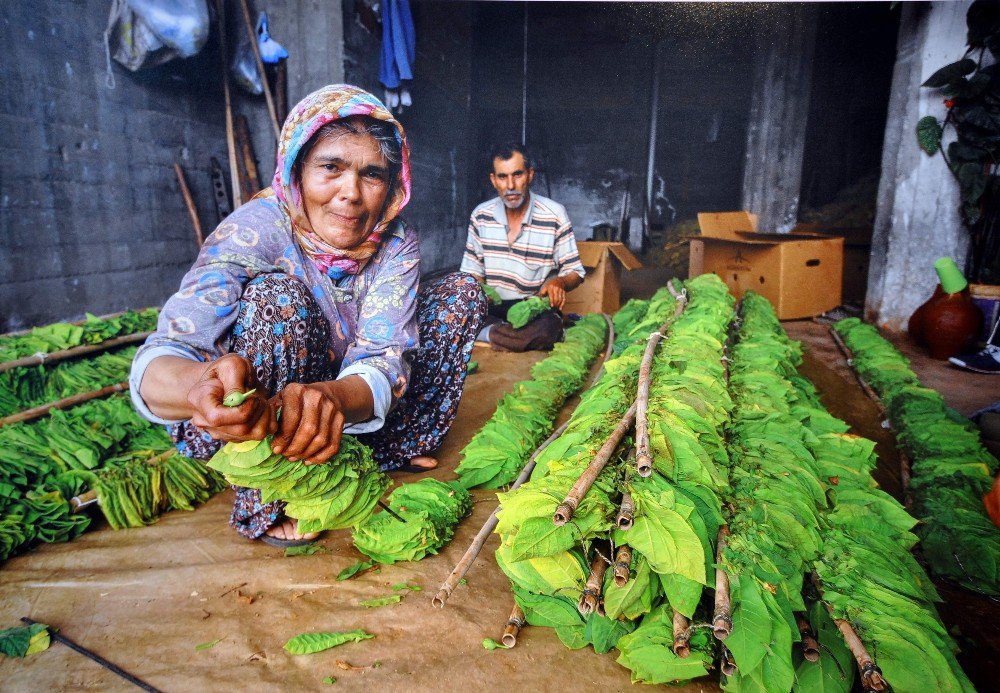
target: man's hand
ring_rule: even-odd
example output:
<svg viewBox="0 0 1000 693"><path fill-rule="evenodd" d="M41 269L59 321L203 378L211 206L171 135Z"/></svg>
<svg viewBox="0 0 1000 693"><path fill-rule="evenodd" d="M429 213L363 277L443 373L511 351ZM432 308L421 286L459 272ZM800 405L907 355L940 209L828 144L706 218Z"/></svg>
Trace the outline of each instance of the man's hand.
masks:
<svg viewBox="0 0 1000 693"><path fill-rule="evenodd" d="M560 277L555 277L550 279L543 285L538 294L539 297L548 297L553 308L561 311L565 303L567 288L564 278Z"/></svg>
<svg viewBox="0 0 1000 693"><path fill-rule="evenodd" d="M206 432L214 439L226 442L239 442L249 440L261 440L277 430L274 415L265 395L260 390L254 369L246 358L234 353L225 355L209 365L188 392L187 400L194 410L191 422ZM238 407L227 407L222 403L226 395L235 391L246 392L252 389L259 389Z"/></svg>
<svg viewBox="0 0 1000 693"><path fill-rule="evenodd" d="M336 454L339 449L345 423L344 406L327 383L303 384L291 383L270 401L273 408L281 407L280 429L272 441L272 450L293 461L301 460L306 464L317 464L326 462Z"/></svg>

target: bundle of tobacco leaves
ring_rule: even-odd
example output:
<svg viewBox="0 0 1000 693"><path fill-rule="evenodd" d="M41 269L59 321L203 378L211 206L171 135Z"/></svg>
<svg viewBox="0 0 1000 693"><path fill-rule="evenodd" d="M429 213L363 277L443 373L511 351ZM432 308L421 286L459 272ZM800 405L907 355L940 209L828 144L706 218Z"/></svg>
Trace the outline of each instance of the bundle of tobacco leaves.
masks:
<svg viewBox="0 0 1000 693"><path fill-rule="evenodd" d="M999 463L982 445L977 431L970 421L948 407L936 391L922 386L903 356L871 326L854 318L839 321L835 327L853 353L853 367L879 393L900 445L912 461L910 489L914 499L914 513L923 523L916 529L924 557L934 574L952 579L967 588L992 596L1000 596L1000 530L989 519L981 499L989 489Z"/></svg>
<svg viewBox="0 0 1000 693"><path fill-rule="evenodd" d="M554 418L567 399L582 387L592 362L601 352L606 340L607 324L601 315L592 314L584 317L566 331L564 342L556 344L551 354L532 367L532 379L520 382L499 403L492 417L462 451L463 458L456 470L461 485L467 488L478 487L497 488L513 482L531 454L552 431Z"/></svg>
<svg viewBox="0 0 1000 693"><path fill-rule="evenodd" d="M508 310L507 319L513 328L518 329L522 328L543 313L551 309L551 305L548 297L540 297L534 296L523 300L511 306Z"/></svg>
<svg viewBox="0 0 1000 693"><path fill-rule="evenodd" d="M353 529L353 540L357 549L379 563L390 564L400 561L416 561L435 553L452 539L457 523L472 511L472 501L468 491L456 482L442 482L428 478L414 483L404 484L396 488L389 497L389 506L403 521L386 512L375 513Z"/></svg>
<svg viewBox="0 0 1000 693"><path fill-rule="evenodd" d="M82 324L58 323L35 328L23 335L0 335L0 362L12 361L39 353L50 353L88 344L97 344L116 337L155 330L159 311L153 307L142 311L127 311L120 315L111 318L101 319L87 312L86 319Z"/></svg>
<svg viewBox="0 0 1000 693"><path fill-rule="evenodd" d="M343 436L339 452L326 463L311 465L290 461L271 450L271 435L263 440L226 444L207 465L222 473L232 485L260 489L263 504L278 500L286 502L284 511L287 516L297 519L300 532L313 532L354 526L368 517L389 484L389 479L372 459L371 450L350 436Z"/></svg>

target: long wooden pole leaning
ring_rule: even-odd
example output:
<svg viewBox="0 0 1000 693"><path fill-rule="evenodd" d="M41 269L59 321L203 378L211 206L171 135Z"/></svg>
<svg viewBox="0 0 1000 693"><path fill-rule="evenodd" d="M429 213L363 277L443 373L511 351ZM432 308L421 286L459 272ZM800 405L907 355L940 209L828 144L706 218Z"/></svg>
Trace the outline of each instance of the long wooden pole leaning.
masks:
<svg viewBox="0 0 1000 693"><path fill-rule="evenodd" d="M230 86L228 72L228 66L226 40L224 0L217 0L218 16L218 22L220 38L222 62L222 73L228 158L233 209L238 208L242 203L234 129L234 124Z"/></svg>
<svg viewBox="0 0 1000 693"><path fill-rule="evenodd" d="M651 384L651 370L656 348L670 326L684 310L687 302L686 295L677 293L677 305L673 315L659 327L657 331L650 335L640 366L638 381L636 403L637 407L636 416L636 445L635 454L636 470L640 477L648 477L652 474L653 466L653 460L649 448L648 423L648 407L649 391ZM669 442L665 438L669 453L672 457L673 452Z"/></svg>
<svg viewBox="0 0 1000 693"><path fill-rule="evenodd" d="M726 543L726 539L729 534L728 526L724 526L719 529L717 543L716 562L719 567L716 568L715 599L715 607L712 624L713 634L718 640L723 641L731 634L733 623L731 616L731 604L730 587L728 575L721 567L723 554Z"/></svg>
<svg viewBox="0 0 1000 693"><path fill-rule="evenodd" d="M275 139L279 139L281 126L279 122L269 82L261 56L255 28L252 23L247 0L240 0L240 4L245 26L261 80L269 114L274 132Z"/></svg>
<svg viewBox="0 0 1000 693"><path fill-rule="evenodd" d="M524 614L520 607L515 604L512 610L502 636L501 641L506 647L511 648L515 646L517 642L517 638L520 630L526 623Z"/></svg>
<svg viewBox="0 0 1000 693"><path fill-rule="evenodd" d="M175 173L181 193L191 220L195 234L196 244L199 249L202 247L204 239L203 232L194 201L185 177L184 171L179 163L175 162L174 167Z"/></svg>
<svg viewBox="0 0 1000 693"><path fill-rule="evenodd" d="M833 607L824 601L824 603L856 661L865 690L882 691L886 689L888 685L884 679L881 670L875 663L857 633L848 621L836 617ZM821 599L823 593L822 586L817 574L814 570L811 576L814 585Z"/></svg>
<svg viewBox="0 0 1000 693"><path fill-rule="evenodd" d="M36 419L47 414L54 409L62 409L91 400L127 390L129 386L128 380L93 391L76 395L43 405L0 419L0 426Z"/></svg>
<svg viewBox="0 0 1000 693"><path fill-rule="evenodd" d="M562 526L571 520L579 504L615 452L626 432L633 427L637 405L633 403L591 462L578 479L554 513L553 521L556 526Z"/></svg>
<svg viewBox="0 0 1000 693"><path fill-rule="evenodd" d="M77 357L92 353L104 351L117 347L144 341L153 332L142 332L115 338L96 344L79 346L46 354L40 353L7 362L0 363L0 373L15 368L46 364Z"/></svg>

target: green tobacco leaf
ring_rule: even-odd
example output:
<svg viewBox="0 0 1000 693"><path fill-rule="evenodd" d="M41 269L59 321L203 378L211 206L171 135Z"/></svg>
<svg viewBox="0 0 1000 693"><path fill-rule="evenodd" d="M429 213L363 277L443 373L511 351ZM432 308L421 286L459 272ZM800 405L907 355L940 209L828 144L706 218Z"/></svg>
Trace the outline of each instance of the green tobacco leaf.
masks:
<svg viewBox="0 0 1000 693"><path fill-rule="evenodd" d="M359 604L368 608L375 608L398 603L402 600L402 596L398 595L389 596L359 601Z"/></svg>
<svg viewBox="0 0 1000 693"><path fill-rule="evenodd" d="M233 391L226 395L223 401L224 406L229 407L238 407L247 399L256 392L256 389L252 389L246 392Z"/></svg>
<svg viewBox="0 0 1000 693"><path fill-rule="evenodd" d="M754 578L748 575L743 575L738 578L738 591L733 589L735 607L732 614L733 624L732 634L725 640L740 670L748 672L756 668L765 656L771 637L771 620L762 596L762 589Z"/></svg>
<svg viewBox="0 0 1000 693"><path fill-rule="evenodd" d="M964 58L941 68L932 74L921 86L931 88L941 88L953 81L972 73L976 68L976 62L969 58Z"/></svg>
<svg viewBox="0 0 1000 693"><path fill-rule="evenodd" d="M336 580L341 581L350 579L359 573L370 569L375 566L375 561L359 561L344 569L338 573Z"/></svg>
<svg viewBox="0 0 1000 693"><path fill-rule="evenodd" d="M303 556L313 555L319 553L329 553L328 549L321 545L315 544L309 544L305 545L285 548L284 557Z"/></svg>
<svg viewBox="0 0 1000 693"><path fill-rule="evenodd" d="M485 638L482 642L483 647L488 650L505 649L509 649L507 646L490 638Z"/></svg>
<svg viewBox="0 0 1000 693"><path fill-rule="evenodd" d="M48 640L48 625L37 623L29 626L16 627L0 631L0 654L13 657L23 657L46 648L47 644L39 649L32 649L34 643Z"/></svg>
<svg viewBox="0 0 1000 693"><path fill-rule="evenodd" d="M338 680L334 677L330 676L323 678L323 683L326 684L335 684Z"/></svg>
<svg viewBox="0 0 1000 693"><path fill-rule="evenodd" d="M942 136L942 128L939 122L935 116L929 115L919 119L916 130L919 146L929 155L934 155L939 150Z"/></svg>
<svg viewBox="0 0 1000 693"><path fill-rule="evenodd" d="M410 585L406 583L400 583L393 586L393 591L405 591L407 590L412 591L422 591L421 587L417 585Z"/></svg>
<svg viewBox="0 0 1000 693"><path fill-rule="evenodd" d="M350 642L358 642L376 637L362 629L357 629L352 631L342 632L324 632L302 633L292 638L283 646L289 653L296 655L310 654L322 651Z"/></svg>
<svg viewBox="0 0 1000 693"><path fill-rule="evenodd" d="M222 638L196 645L194 649L197 651L207 650L212 648L222 641Z"/></svg>

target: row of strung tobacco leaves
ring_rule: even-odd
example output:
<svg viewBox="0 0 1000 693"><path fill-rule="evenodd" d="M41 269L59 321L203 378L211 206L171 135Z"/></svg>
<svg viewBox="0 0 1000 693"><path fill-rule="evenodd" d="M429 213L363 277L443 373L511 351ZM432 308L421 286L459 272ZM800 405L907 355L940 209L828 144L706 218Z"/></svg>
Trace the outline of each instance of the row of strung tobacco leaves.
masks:
<svg viewBox="0 0 1000 693"><path fill-rule="evenodd" d="M989 489L999 463L982 445L977 431L966 418L947 407L939 393L922 386L903 355L872 326L855 319L847 319L836 323L835 328L852 352L854 369L878 392L900 445L912 460L910 491L914 499L914 513L922 522L917 529L924 558L934 574L951 579L968 588L995 597L1000 596L1000 530L990 521L981 499Z"/></svg>
<svg viewBox="0 0 1000 693"><path fill-rule="evenodd" d="M93 490L101 511L114 529L152 524L161 512L171 509L192 509L223 488L221 478L202 464L176 453L164 429L137 416L127 396L118 395L105 399L98 399L64 410L54 410L42 419L0 427L0 561L42 542L51 543L73 539L85 530L91 521L87 513L76 513L72 498Z"/></svg>
<svg viewBox="0 0 1000 693"><path fill-rule="evenodd" d="M688 282L689 304L674 321L654 361L649 410L649 433L655 468L647 478L638 477L624 444L580 503L571 522L558 527L552 520L555 509L635 400L644 337L670 319L677 301L663 289L649 302L631 342L584 395L564 434L540 455L533 478L516 491L500 494L498 563L512 581L516 600L531 624L553 627L566 646L620 651L618 661L633 671L633 680L660 683L702 677L712 668L717 645L704 621L713 614L704 589L713 566L717 529L728 521L732 533L720 563L731 583L733 624L724 655L727 691L849 690L853 681L851 656L817 596L818 588L836 616L853 624L897 691L921 690L921 682L933 681L937 690L970 689L932 605L937 595L908 551L915 539L907 530L915 523L895 501L877 489L869 474L874 463L872 443L844 434L847 427L820 408L813 387L797 376L798 347L787 340L768 303L759 297L747 299L729 387L722 364L734 304L720 280L707 275ZM801 638L795 613L807 612L825 653L817 662L805 661L791 645ZM816 571L816 588L802 578ZM928 653L914 663L914 648Z"/></svg>
<svg viewBox="0 0 1000 693"><path fill-rule="evenodd" d="M95 345L114 338L154 330L158 319L158 310L153 307L140 311L127 310L118 315L103 318L87 313L84 321L79 324L62 322L34 328L23 334L0 335L0 362L7 362L41 353L48 354L85 345Z"/></svg>

